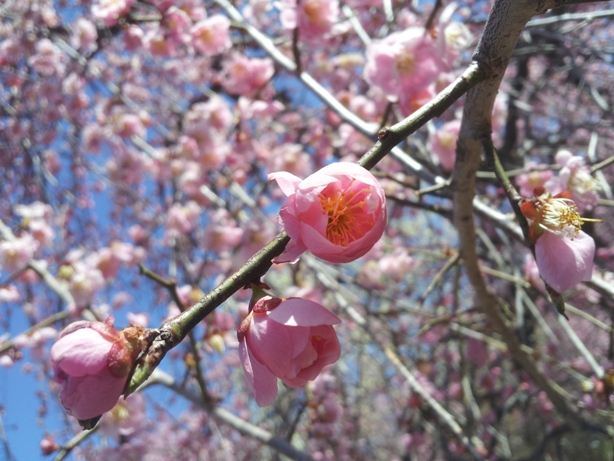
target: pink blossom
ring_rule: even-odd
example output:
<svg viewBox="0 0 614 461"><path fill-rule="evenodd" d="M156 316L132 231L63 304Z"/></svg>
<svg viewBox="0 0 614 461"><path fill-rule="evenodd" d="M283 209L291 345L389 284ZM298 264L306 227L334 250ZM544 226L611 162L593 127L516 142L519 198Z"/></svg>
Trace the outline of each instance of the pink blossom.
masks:
<svg viewBox="0 0 614 461"><path fill-rule="evenodd" d="M402 31L396 32L381 40L375 40L368 45L366 52L367 60L364 70L365 79L371 84L379 87L390 96L403 97L420 91L436 81L440 73L447 69L440 57L440 53L433 39L420 27L410 27Z"/></svg>
<svg viewBox="0 0 614 461"><path fill-rule="evenodd" d="M10 274L14 274L19 271L25 269L32 258L39 245L37 241L33 239L29 233L12 241L4 241L0 243L0 268L6 271Z"/></svg>
<svg viewBox="0 0 614 461"><path fill-rule="evenodd" d="M269 58L249 58L242 54L236 53L229 59L224 61L223 68L223 77L222 82L225 88L229 93L248 96L260 89L270 80L274 73L274 68L273 61Z"/></svg>
<svg viewBox="0 0 614 461"><path fill-rule="evenodd" d="M317 376L324 367L337 361L340 356L340 346L333 325L341 323L339 319L324 307L311 301L295 298L283 300L266 296L255 303L253 310L244 320L238 330L239 354L248 383L255 393L256 401L259 406L266 406L273 403L277 395L277 377L287 385L293 387L302 386Z"/></svg>
<svg viewBox="0 0 614 461"><path fill-rule="evenodd" d="M19 301L21 298L20 294L16 286L9 284L10 285L0 287L0 303L7 302L12 302Z"/></svg>
<svg viewBox="0 0 614 461"><path fill-rule="evenodd" d="M94 418L112 409L123 392L128 376L141 348L140 339L142 328L130 327L118 333L113 327L113 318L109 317L106 322L95 322L81 321L70 324L61 334L61 338L51 347L51 357L55 374L55 380L63 386L60 396L62 404L71 415L82 421Z"/></svg>
<svg viewBox="0 0 614 461"><path fill-rule="evenodd" d="M581 231L573 240L546 231L537 241L535 248L536 261L540 274L544 281L558 292L562 293L572 288L581 281L590 281L592 276L593 262L595 251L595 243L592 237Z"/></svg>
<svg viewBox="0 0 614 461"><path fill-rule="evenodd" d="M233 249L240 243L243 236L243 229L237 226L235 222L224 208L215 212L211 216L211 221L205 231L203 242L203 246L208 249L219 253Z"/></svg>
<svg viewBox="0 0 614 461"><path fill-rule="evenodd" d="M589 281L592 276L593 261L595 253L595 244L593 239L581 230L583 222L592 220L579 217L575 203L568 197L570 193L566 192L553 197L546 189L539 187L534 190L535 197L522 203L520 208L524 216L532 221L529 231L529 237L535 245L535 256L540 275L545 282L555 290L560 293L570 289L580 281Z"/></svg>
<svg viewBox="0 0 614 461"><path fill-rule="evenodd" d="M130 395L125 400L121 400L114 406L110 412L105 413L100 423L100 428L106 436L120 443L123 438L133 436L144 428L147 422L146 413L146 402L142 393L138 392Z"/></svg>
<svg viewBox="0 0 614 461"><path fill-rule="evenodd" d="M319 42L333 31L333 26L339 21L339 4L338 0L282 0L280 7L281 9L280 20L284 28L292 30L298 27L300 40L311 43Z"/></svg>
<svg viewBox="0 0 614 461"><path fill-rule="evenodd" d="M597 191L599 184L596 179L591 176L590 168L586 166L583 158L579 156L575 156L570 152L566 150L560 150L555 157L556 163L562 167L559 173L558 177L552 179L545 183L544 187L549 190L552 194L557 194L567 189L571 194L571 198L575 203L579 212L592 209L598 202L599 197Z"/></svg>
<svg viewBox="0 0 614 461"><path fill-rule="evenodd" d="M43 76L53 76L51 75L61 76L64 74L66 57L58 47L50 40L46 38L43 38L36 43L36 54L32 55L28 60L28 64L32 66L35 71Z"/></svg>
<svg viewBox="0 0 614 461"><path fill-rule="evenodd" d="M170 31L169 37L179 43L186 43L190 41L191 37L190 29L192 25L192 21L185 11L175 6L171 6L165 13L164 24Z"/></svg>
<svg viewBox="0 0 614 461"><path fill-rule="evenodd" d="M172 205L167 214L166 227L166 233L168 238L175 238L182 235L186 235L191 232L194 228L201 212L200 206L195 201L190 201L184 205L176 203Z"/></svg>
<svg viewBox="0 0 614 461"><path fill-rule="evenodd" d="M115 25L121 16L125 15L129 11L136 0L98 0L92 7L92 13L94 17L103 21L107 27Z"/></svg>
<svg viewBox="0 0 614 461"><path fill-rule="evenodd" d="M267 159L267 166L269 171L285 171L297 175L305 175L310 171L312 171L311 158L309 154L303 150L303 144L280 144L272 149Z"/></svg>
<svg viewBox="0 0 614 461"><path fill-rule="evenodd" d="M52 436L48 435L47 435L41 440L40 445L41 451L44 456L50 455L51 454L55 451L59 449L60 447Z"/></svg>
<svg viewBox="0 0 614 461"><path fill-rule="evenodd" d="M89 53L95 50L97 47L96 41L98 37L96 26L90 21L84 18L78 18L73 25L73 34L71 38L71 43L74 48L83 52Z"/></svg>
<svg viewBox="0 0 614 461"><path fill-rule="evenodd" d="M74 265L74 273L73 273L69 283L69 289L74 298L75 303L77 307L84 307L92 302L97 292L105 286L105 280L102 272L98 269L82 263L78 263Z"/></svg>
<svg viewBox="0 0 614 461"><path fill-rule="evenodd" d="M514 179L519 188L520 196L529 197L533 195L533 192L536 187L544 186L546 182L552 178L553 174L552 170L546 170L542 171L531 171L519 175ZM533 162L529 162L523 167L527 170L529 170L537 165Z"/></svg>
<svg viewBox="0 0 614 461"><path fill-rule="evenodd" d="M461 120L456 119L446 123L439 129L436 132L429 136L428 143L428 147L432 154L436 157L443 168L448 171L451 171L454 167L456 156L456 145L459 133L460 132Z"/></svg>
<svg viewBox="0 0 614 461"><path fill-rule="evenodd" d="M192 44L196 50L208 56L212 56L220 54L229 49L232 45L229 32L230 22L227 17L220 15L215 15L202 20L197 23L191 28Z"/></svg>
<svg viewBox="0 0 614 461"><path fill-rule="evenodd" d="M286 262L296 260L304 251L309 250L318 257L332 263L343 263L353 261L368 252L383 234L386 224L386 205L384 192L376 178L367 170L354 163L338 162L327 166L303 180L287 172L278 172L269 174L267 179L276 181L287 198L282 205L280 217L291 240L283 254L276 258L274 262Z"/></svg>
<svg viewBox="0 0 614 461"><path fill-rule="evenodd" d="M473 37L467 26L460 22L451 20L457 8L456 4L453 2L445 7L440 16L438 23L438 28L434 31L438 45L441 58L447 64L448 70L454 66L460 55L461 51L469 45Z"/></svg>

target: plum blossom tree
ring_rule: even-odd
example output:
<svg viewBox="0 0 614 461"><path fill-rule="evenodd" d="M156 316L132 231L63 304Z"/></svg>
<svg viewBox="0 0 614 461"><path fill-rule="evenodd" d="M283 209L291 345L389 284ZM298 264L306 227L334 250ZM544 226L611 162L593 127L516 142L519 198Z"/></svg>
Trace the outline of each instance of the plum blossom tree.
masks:
<svg viewBox="0 0 614 461"><path fill-rule="evenodd" d="M7 0L0 5L0 323L1 406L0 442L7 459L140 459L449 460L612 459L614 402L614 245L612 70L613 2L503 0L430 2L305 0L175 0Z"/></svg>

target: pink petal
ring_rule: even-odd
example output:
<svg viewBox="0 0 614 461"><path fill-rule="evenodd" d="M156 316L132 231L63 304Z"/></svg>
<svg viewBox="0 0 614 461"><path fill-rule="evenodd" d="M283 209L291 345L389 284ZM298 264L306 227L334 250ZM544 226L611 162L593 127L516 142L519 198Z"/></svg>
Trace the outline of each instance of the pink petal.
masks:
<svg viewBox="0 0 614 461"><path fill-rule="evenodd" d="M277 378L261 363L256 359L248 347L246 341L241 341L239 345L239 354L248 384L254 392L257 404L262 407L270 405L275 401L277 394Z"/></svg>
<svg viewBox="0 0 614 461"><path fill-rule="evenodd" d="M78 377L99 372L102 368L106 367L108 354L111 348L112 344L106 340L97 332L90 328L84 328L73 331L67 335L60 338L51 348L51 360L61 367L63 371L72 376Z"/></svg>
<svg viewBox="0 0 614 461"><path fill-rule="evenodd" d="M268 312L269 319L288 326L296 326L309 327L321 325L335 325L342 322L339 318L323 306L315 302L306 299L296 298L289 298L281 303L278 307Z"/></svg>
<svg viewBox="0 0 614 461"><path fill-rule="evenodd" d="M291 366L292 359L296 354L296 349L304 346L307 342L310 336L310 329L302 327L288 327L280 323L269 319L268 314L255 315L249 331L246 337L247 345L256 358L274 374L281 377Z"/></svg>
<svg viewBox="0 0 614 461"><path fill-rule="evenodd" d="M584 232L580 231L579 235L573 240L568 239L545 231L535 245L536 262L541 276L547 284L560 293L567 291L581 281L591 280L595 247L594 240Z"/></svg>
<svg viewBox="0 0 614 461"><path fill-rule="evenodd" d="M123 391L127 378L114 378L106 368L97 374L83 377L69 377L60 396L63 406L68 409L71 414L80 420L86 420L100 415L112 409L117 402Z"/></svg>
<svg viewBox="0 0 614 461"><path fill-rule="evenodd" d="M283 193L287 196L289 196L295 193L298 186L301 181L301 179L294 175L284 171L279 172L275 172L271 173L266 177L269 181L273 180L277 181L278 184Z"/></svg>

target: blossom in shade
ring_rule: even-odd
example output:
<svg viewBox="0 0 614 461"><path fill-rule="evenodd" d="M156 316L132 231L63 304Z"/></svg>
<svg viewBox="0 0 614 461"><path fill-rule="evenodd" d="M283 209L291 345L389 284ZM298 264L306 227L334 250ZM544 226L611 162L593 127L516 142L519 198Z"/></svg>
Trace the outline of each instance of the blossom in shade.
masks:
<svg viewBox="0 0 614 461"><path fill-rule="evenodd" d="M592 276L593 261L595 253L595 244L592 238L581 230L582 224L588 221L599 221L580 217L575 204L569 197L569 192L565 191L553 197L550 192L546 191L543 187L537 187L534 191L535 198L524 201L521 205L521 211L526 218L532 221L529 231L529 237L535 245L535 257L540 276L551 287L559 293L569 290L580 281L589 281Z"/></svg>
<svg viewBox="0 0 614 461"><path fill-rule="evenodd" d="M239 354L247 380L255 395L258 406L266 406L273 403L277 395L277 377L290 387L299 387L316 378L324 367L337 361L340 356L340 346L333 325L340 323L340 319L322 306L312 301L296 298L283 299L266 296L255 302L252 310L240 325L237 334L239 342Z"/></svg>
<svg viewBox="0 0 614 461"><path fill-rule="evenodd" d="M599 197L597 191L599 184L597 180L591 176L590 168L586 166L583 158L579 156L575 156L570 152L566 150L561 150L556 154L555 159L556 163L562 167L558 176L547 181L543 186L555 194L566 190L570 192L570 197L575 203L580 213L581 212L592 209L598 202Z"/></svg>
<svg viewBox="0 0 614 461"><path fill-rule="evenodd" d="M143 328L131 326L119 332L113 328L113 317L109 317L105 322L80 321L71 324L62 332L60 338L51 348L51 357L56 381L63 387L60 396L62 404L71 415L83 422L99 416L113 408L124 390L129 374L138 355L144 345L142 339Z"/></svg>
<svg viewBox="0 0 614 461"><path fill-rule="evenodd" d="M456 157L456 145L462 121L457 119L446 123L439 129L429 136L428 141L428 148L431 152L438 160L441 165L445 170L449 171L453 169Z"/></svg>
<svg viewBox="0 0 614 461"><path fill-rule="evenodd" d="M339 162L325 167L303 180L287 172L276 172L268 175L268 180L276 180L282 191L287 197L281 207L280 218L291 240L283 254L274 259L276 263L293 261L307 250L323 260L334 263L344 263L352 261L366 254L381 237L385 229L387 213L384 192L377 180L370 172L357 164L346 162Z"/></svg>
<svg viewBox="0 0 614 461"><path fill-rule="evenodd" d="M515 179L516 184L518 185L520 194L523 196L528 196L532 195L535 188L537 187L544 186L546 182L552 178L553 174L552 170L534 171L530 171L530 170L537 165L533 162L527 162L524 168L530 172L518 175Z"/></svg>

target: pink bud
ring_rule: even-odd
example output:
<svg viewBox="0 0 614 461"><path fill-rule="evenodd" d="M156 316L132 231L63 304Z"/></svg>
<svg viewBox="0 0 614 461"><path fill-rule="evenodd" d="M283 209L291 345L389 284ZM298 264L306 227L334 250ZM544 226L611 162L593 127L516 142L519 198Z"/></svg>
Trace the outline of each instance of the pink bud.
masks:
<svg viewBox="0 0 614 461"><path fill-rule="evenodd" d="M325 366L336 362L340 355L340 346L333 325L340 323L339 319L324 307L314 302L297 298L290 298L282 301L278 298L265 297L258 301L251 312L239 328L239 353L246 377L255 394L257 405L264 406L272 404L277 395L277 377L287 385L293 387L303 386L308 381L315 379Z"/></svg>
<svg viewBox="0 0 614 461"><path fill-rule="evenodd" d="M280 217L291 240L284 253L273 261L278 262L292 261L299 257L304 251L309 250L316 256L326 261L334 263L344 263L352 261L366 254L381 237L386 225L386 205L384 192L377 180L369 171L354 163L340 162L325 167L303 180L287 172L278 172L269 174L269 180L276 180L287 198L281 208Z"/></svg>
<svg viewBox="0 0 614 461"><path fill-rule="evenodd" d="M69 414L81 421L92 419L112 409L123 392L127 380L135 360L141 349L141 337L144 330L140 327L129 327L118 333L113 327L113 317L109 317L106 322L98 322L78 321L66 327L60 338L51 348L51 354L56 380L63 387L59 398Z"/></svg>

